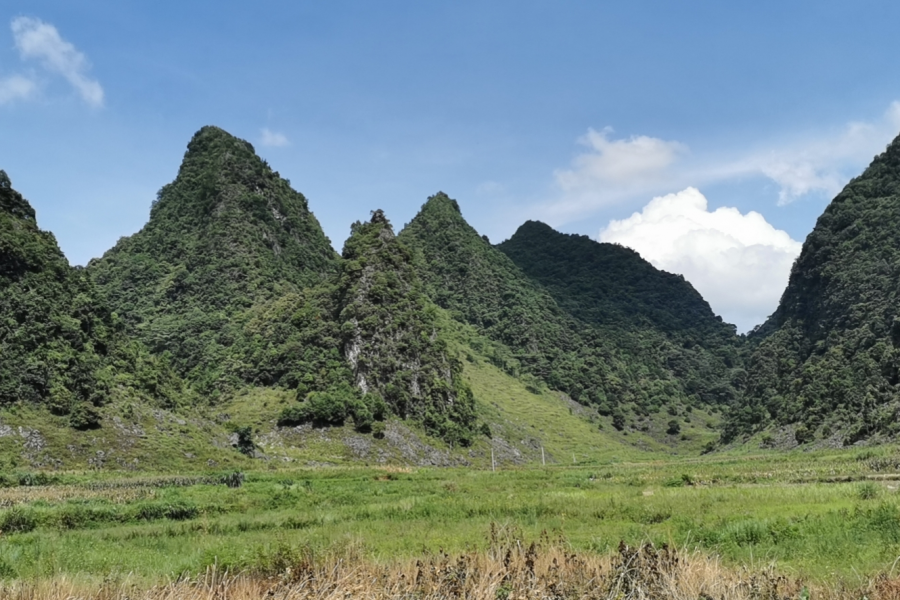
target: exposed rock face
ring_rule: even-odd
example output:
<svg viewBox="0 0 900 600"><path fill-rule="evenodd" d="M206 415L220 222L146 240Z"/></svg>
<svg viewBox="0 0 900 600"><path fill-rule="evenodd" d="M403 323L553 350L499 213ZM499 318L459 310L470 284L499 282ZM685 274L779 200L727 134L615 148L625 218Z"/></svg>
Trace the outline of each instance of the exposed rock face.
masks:
<svg viewBox="0 0 900 600"><path fill-rule="evenodd" d="M412 254L395 236L388 220L380 210L374 212L370 223L355 223L343 250L339 286L341 330L344 338L343 353L351 368L356 385L364 393L379 393L395 414L420 420L430 430L443 432L457 430L463 439L474 424L474 403L470 390L462 383L460 363L448 356L446 344L439 334L435 307L427 298L412 263Z"/></svg>

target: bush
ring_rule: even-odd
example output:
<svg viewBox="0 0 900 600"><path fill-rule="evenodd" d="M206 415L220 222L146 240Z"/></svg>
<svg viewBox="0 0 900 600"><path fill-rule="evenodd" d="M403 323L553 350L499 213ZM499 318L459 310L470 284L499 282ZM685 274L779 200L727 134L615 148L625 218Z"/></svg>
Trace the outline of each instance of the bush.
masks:
<svg viewBox="0 0 900 600"><path fill-rule="evenodd" d="M856 491L857 497L861 500L868 500L876 498L880 494L881 489L878 485L872 482L865 482L860 484Z"/></svg>
<svg viewBox="0 0 900 600"><path fill-rule="evenodd" d="M373 436L377 439L383 439L385 435L386 426L384 422L377 421L372 424L371 432Z"/></svg>
<svg viewBox="0 0 900 600"><path fill-rule="evenodd" d="M327 425L343 425L348 415L348 405L346 397L342 393L320 392L312 392L308 397L304 407L306 411L307 418L318 424Z"/></svg>
<svg viewBox="0 0 900 600"><path fill-rule="evenodd" d="M223 476L221 481L229 488L237 488L241 487L245 478L244 472L234 472Z"/></svg>
<svg viewBox="0 0 900 600"><path fill-rule="evenodd" d="M243 426L236 428L235 432L237 436L236 446L239 452L247 456L252 456L256 448L252 438L253 434L252 427L248 426Z"/></svg>
<svg viewBox="0 0 900 600"><path fill-rule="evenodd" d="M798 444L804 444L813 440L814 436L814 432L808 428L804 425L799 425L794 432L795 438Z"/></svg>
<svg viewBox="0 0 900 600"><path fill-rule="evenodd" d="M21 507L13 507L0 516L0 531L8 533L23 533L33 531L37 526L37 519L32 510Z"/></svg>
<svg viewBox="0 0 900 600"><path fill-rule="evenodd" d="M678 421L673 419L668 422L666 432L669 435L676 435L680 433L680 425Z"/></svg>
<svg viewBox="0 0 900 600"><path fill-rule="evenodd" d="M281 412L277 421L278 426L284 427L300 425L310 420L306 405L296 405L285 407Z"/></svg>
<svg viewBox="0 0 900 600"><path fill-rule="evenodd" d="M99 428L100 424L100 415L94 407L84 402L74 404L69 416L69 422L71 427L78 430L86 430Z"/></svg>

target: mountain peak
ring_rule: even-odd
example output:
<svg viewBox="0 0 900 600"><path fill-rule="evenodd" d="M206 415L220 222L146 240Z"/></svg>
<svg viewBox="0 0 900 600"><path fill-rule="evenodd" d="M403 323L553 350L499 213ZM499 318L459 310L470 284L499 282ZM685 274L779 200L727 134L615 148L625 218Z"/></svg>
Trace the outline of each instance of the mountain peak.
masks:
<svg viewBox="0 0 900 600"><path fill-rule="evenodd" d="M429 197L423 206L420 212L428 212L449 211L454 212L461 216L461 210L457 201L451 198L443 192L439 192Z"/></svg>
<svg viewBox="0 0 900 600"><path fill-rule="evenodd" d="M202 149L205 145L218 143L225 144L239 144L252 151L255 151L252 144L233 135L221 128L211 125L202 126L193 136L188 145L189 151L195 149Z"/></svg>
<svg viewBox="0 0 900 600"><path fill-rule="evenodd" d="M0 170L0 209L18 218L23 218L32 221L36 221L35 212L28 202L22 195L12 188L10 179L4 170Z"/></svg>
<svg viewBox="0 0 900 600"><path fill-rule="evenodd" d="M193 368L199 358L217 366L214 344L202 351L190 349L198 333L221 339L223 348L238 334L202 315L241 315L253 305L289 290L297 290L318 282L334 270L337 256L303 196L254 152L252 145L216 127L206 126L192 137L175 181L163 186L152 208L149 222L141 231L119 243L91 267L92 276L120 315L131 324L141 324L147 341L155 351L172 351L183 370ZM197 316L198 323L190 325L181 316L188 313Z"/></svg>

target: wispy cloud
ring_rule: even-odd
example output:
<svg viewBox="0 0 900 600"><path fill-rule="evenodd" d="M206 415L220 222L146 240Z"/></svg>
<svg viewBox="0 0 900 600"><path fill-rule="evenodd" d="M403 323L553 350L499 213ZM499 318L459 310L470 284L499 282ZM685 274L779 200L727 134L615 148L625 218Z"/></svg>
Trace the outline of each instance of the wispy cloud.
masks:
<svg viewBox="0 0 900 600"><path fill-rule="evenodd" d="M22 100L27 99L35 93L37 86L35 82L31 79L21 75L13 75L6 78L0 79L0 105L10 103L16 100Z"/></svg>
<svg viewBox="0 0 900 600"><path fill-rule="evenodd" d="M659 179L680 156L687 153L687 147L679 142L663 140L646 136L635 136L628 139L609 139L614 130L608 127L599 132L592 129L578 141L590 150L577 156L571 169L557 170L555 173L556 181L563 190L576 191L595 186L611 184L626 187L652 179Z"/></svg>
<svg viewBox="0 0 900 600"><path fill-rule="evenodd" d="M869 122L851 122L831 134L804 137L760 147L750 151L703 153L691 152L685 143L646 136L612 139L612 130L590 131L578 141L588 149L578 154L569 167L554 172L556 195L531 211L537 216L557 225L586 216L606 207L684 189L690 186L698 187L751 177L765 177L779 187L779 204L787 204L809 193L820 192L833 195L896 135L900 127L900 102L894 102L880 119Z"/></svg>
<svg viewBox="0 0 900 600"><path fill-rule="evenodd" d="M288 139L283 133L272 131L267 128L263 128L261 131L261 139L260 141L263 146L270 147L284 147L290 145L290 141Z"/></svg>
<svg viewBox="0 0 900 600"><path fill-rule="evenodd" d="M89 77L90 64L85 56L74 45L62 38L55 26L35 18L19 17L12 20L11 25L16 47L22 60L35 60L48 72L61 76L69 83L87 104L96 107L104 106L104 90L97 80Z"/></svg>

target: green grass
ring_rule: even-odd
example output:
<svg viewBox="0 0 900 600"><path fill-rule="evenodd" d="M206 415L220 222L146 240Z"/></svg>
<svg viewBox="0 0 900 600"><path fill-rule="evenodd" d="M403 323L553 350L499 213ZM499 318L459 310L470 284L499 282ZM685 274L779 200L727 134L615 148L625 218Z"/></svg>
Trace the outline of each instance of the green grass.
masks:
<svg viewBox="0 0 900 600"><path fill-rule="evenodd" d="M206 483L191 485L187 478L130 478L115 474L62 473L54 486L0 488L0 512L0 577L44 578L62 573L100 578L119 573L149 580L199 572L213 563L235 569L257 569L278 552L334 552L349 547L376 559L485 547L491 523L519 527L527 538L537 538L542 530L565 538L576 549L607 553L622 540L632 544L648 540L719 553L730 565L758 565L774 561L782 571L821 580L859 578L889 569L900 552L900 502L893 483L863 479L877 475L857 450L836 452L722 456L589 466L504 469L432 469L398 470L355 468L295 469L249 473L240 489ZM860 481L827 483L822 479L850 476Z"/></svg>

